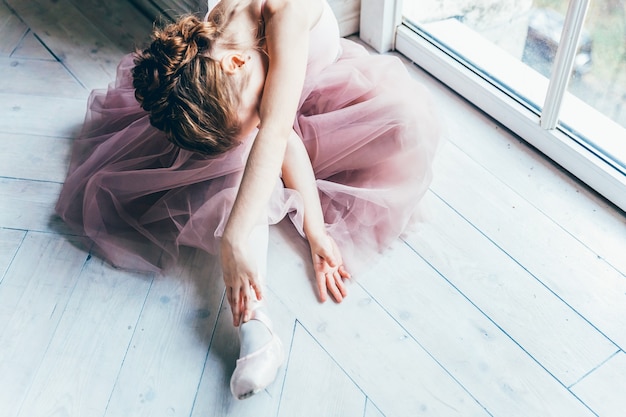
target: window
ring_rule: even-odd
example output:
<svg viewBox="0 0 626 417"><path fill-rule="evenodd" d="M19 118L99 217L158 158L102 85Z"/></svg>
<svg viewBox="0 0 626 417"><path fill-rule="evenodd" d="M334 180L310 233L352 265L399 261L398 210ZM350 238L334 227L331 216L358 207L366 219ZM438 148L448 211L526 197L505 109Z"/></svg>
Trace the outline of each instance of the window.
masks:
<svg viewBox="0 0 626 417"><path fill-rule="evenodd" d="M361 37L380 51L393 47L411 59L602 194L622 209L626 211L626 2L622 0L608 0L593 2L582 0L387 0L378 1L362 0Z"/></svg>

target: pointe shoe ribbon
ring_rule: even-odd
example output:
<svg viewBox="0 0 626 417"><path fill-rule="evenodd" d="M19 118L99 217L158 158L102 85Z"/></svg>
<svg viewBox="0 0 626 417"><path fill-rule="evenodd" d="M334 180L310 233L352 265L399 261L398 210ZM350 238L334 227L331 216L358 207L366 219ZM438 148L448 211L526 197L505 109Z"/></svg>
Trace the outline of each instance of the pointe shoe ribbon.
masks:
<svg viewBox="0 0 626 417"><path fill-rule="evenodd" d="M261 348L237 360L235 369L231 378L230 387L232 393L234 397L241 400L249 397L263 390L273 382L276 377L278 370L283 363L284 359L284 352L282 344L279 338L273 331L269 317L259 310L253 310L250 320L257 320L263 323L268 329L272 336L271 340Z"/></svg>

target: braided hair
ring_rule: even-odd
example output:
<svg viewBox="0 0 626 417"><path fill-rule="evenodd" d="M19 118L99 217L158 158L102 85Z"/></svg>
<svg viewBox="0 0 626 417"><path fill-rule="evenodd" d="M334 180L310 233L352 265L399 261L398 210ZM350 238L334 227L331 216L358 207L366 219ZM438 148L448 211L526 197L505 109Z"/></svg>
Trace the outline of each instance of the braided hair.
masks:
<svg viewBox="0 0 626 417"><path fill-rule="evenodd" d="M135 96L142 108L148 112L151 124L158 129L163 131L171 142L182 148L211 156L220 154L237 145L236 137L241 128L237 116L239 88L233 79L222 71L220 62L210 57L211 48L217 43L224 30L225 20L223 16L218 15L210 22L202 21L192 15L187 15L161 29L154 29L152 43L144 50L136 52L132 73Z"/></svg>

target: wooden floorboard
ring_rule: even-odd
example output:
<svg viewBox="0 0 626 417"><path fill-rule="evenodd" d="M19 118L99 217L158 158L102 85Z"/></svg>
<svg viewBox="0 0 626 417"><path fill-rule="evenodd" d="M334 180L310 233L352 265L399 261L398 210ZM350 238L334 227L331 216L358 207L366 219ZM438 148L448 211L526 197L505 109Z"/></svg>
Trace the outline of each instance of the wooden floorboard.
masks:
<svg viewBox="0 0 626 417"><path fill-rule="evenodd" d="M446 123L448 141L454 144L490 174L519 194L531 205L596 253L623 274L626 274L626 258L623 254L626 243L626 222L623 211L617 210L607 201L583 185L545 158L538 157L535 150L487 117L477 117L474 111L454 113L454 122ZM439 106L444 109L454 106L459 99L443 86L436 84L429 84ZM427 74L417 73L419 80L427 80Z"/></svg>
<svg viewBox="0 0 626 417"><path fill-rule="evenodd" d="M31 134L41 136L72 138L78 134L85 117L87 91L82 99L76 99L61 97L49 97L45 96L8 93L0 91L0 133Z"/></svg>
<svg viewBox="0 0 626 417"><path fill-rule="evenodd" d="M74 288L78 283L87 255L75 247L74 242L63 236L29 232L5 276L0 286L0 387L0 402L4 414L8 416L17 416L28 398L41 367L52 366L64 357L55 356L45 363L51 341L66 312ZM77 357L77 363L86 364L91 358L91 352L83 351ZM71 378L70 374L62 374L62 378ZM39 399L47 402L55 398Z"/></svg>
<svg viewBox="0 0 626 417"><path fill-rule="evenodd" d="M364 417L383 417L384 415L372 402L368 400L366 404L366 408L365 412Z"/></svg>
<svg viewBox="0 0 626 417"><path fill-rule="evenodd" d="M497 321L500 314L507 315L508 299L497 299L498 294L493 292L484 295L492 300L494 310L499 306L503 310L485 312L467 297L474 295L464 293L465 288L457 288L420 259L411 263L395 264L387 262L365 279L363 285L381 305L387 306L389 312L421 346L493 415L521 416L534 415L557 415L560 411L563 415L592 416L584 406L572 396L562 384L546 371L545 367L519 345L530 339L524 334L518 339L507 332L507 326L516 325L517 310L511 313L512 317L503 324ZM482 286L475 283L482 277L489 283L489 279L466 262L459 260L458 264L463 273L455 279L468 281L465 285L475 287L478 292ZM385 271L394 277L394 286L375 278ZM523 325L529 326L534 322L528 313ZM411 252L410 248L400 245L394 250ZM447 261L455 263L457 257L449 257ZM465 242L470 245L477 243L470 239ZM437 241L433 241L433 245L442 245ZM488 316L495 311L495 317Z"/></svg>
<svg viewBox="0 0 626 417"><path fill-rule="evenodd" d="M621 417L626 409L626 399L623 393L626 386L626 354L621 351L604 363L588 377L580 381L577 385L573 387L573 392L577 395L602 417Z"/></svg>
<svg viewBox="0 0 626 417"><path fill-rule="evenodd" d="M53 2L42 0L5 0L20 17L67 69L69 73L74 77L87 89L101 88L114 78L120 54L127 52L129 48L125 48L114 43L72 3L68 0L60 0ZM136 23L141 26L141 21Z"/></svg>
<svg viewBox="0 0 626 417"><path fill-rule="evenodd" d="M114 270L94 257L87 262L72 291L65 292L70 297L65 305L57 306L59 320L49 340L45 353L24 399L18 415L23 417L56 415L101 416L105 411L121 365L130 347L131 336L138 331L137 324L147 292L150 287L150 281L125 272ZM59 278L51 275L50 280Z"/></svg>
<svg viewBox="0 0 626 417"><path fill-rule="evenodd" d="M66 138L55 138L24 134L5 133L0 144L0 177L23 180L63 183L65 177L69 160L72 139Z"/></svg>
<svg viewBox="0 0 626 417"><path fill-rule="evenodd" d="M341 368L302 326L298 325L295 330L294 340L291 348L293 352L288 361L288 371L285 381L283 392L284 398L298 398L298 401L286 401L280 408L279 417L290 417L295 416L308 417L327 416L332 415L348 417L364 417L366 396ZM319 389L311 390L311 386L319 387ZM302 378L305 374L308 378Z"/></svg>
<svg viewBox="0 0 626 417"><path fill-rule="evenodd" d="M491 175L482 175L477 171L470 171L471 165L462 163L465 154L456 148L455 156L441 162L447 166L435 180L432 187L434 192L461 215L553 292L623 349L626 341L626 280L624 275L578 240L573 238L565 229L538 210L520 195ZM478 200L481 204L469 204Z"/></svg>
<svg viewBox="0 0 626 417"><path fill-rule="evenodd" d="M421 226L419 232L406 239L411 247L444 277L446 281L511 338L554 377L566 386L570 386L617 351L618 347L526 270L467 222L454 215L454 211L433 194L428 194L424 203L430 203L437 215ZM490 264L478 263L475 259L490 259ZM463 251L469 244L472 248L471 252ZM560 346L555 352L554 346Z"/></svg>
<svg viewBox="0 0 626 417"><path fill-rule="evenodd" d="M108 88L121 57L146 41L153 24L127 1L69 0L0 0L0 388L1 417L64 415L70 417L186 416L273 417L295 416L354 417L472 416L525 417L624 416L626 376L626 216L507 131L407 62L414 76L432 91L448 130L435 167L435 179L423 202L423 220L348 286L349 296L341 305L316 301L307 245L286 221L270 229L267 302L276 329L289 356L273 384L250 400L238 401L231 396L228 384L240 349L215 257L195 250L185 250L180 264L161 277L118 270L90 255L53 211L67 168L72 141L81 128L90 90Z"/></svg>
<svg viewBox="0 0 626 417"><path fill-rule="evenodd" d="M51 53L34 33L30 30L29 30L17 46L10 55L12 58L23 59L32 59L42 61L47 61L58 62L56 58Z"/></svg>
<svg viewBox="0 0 626 417"><path fill-rule="evenodd" d="M10 58L0 58L0 91L10 94L26 94L42 96L49 95L56 97L63 97L84 99L85 95L85 89L67 71L61 64L55 61L26 59L17 59L12 57Z"/></svg>
<svg viewBox="0 0 626 417"><path fill-rule="evenodd" d="M488 415L469 393L452 378L430 355L387 311L386 307L376 302L359 284L349 285L349 297L340 304L329 303L323 304L316 303L313 286L308 282L311 270L304 262L308 257L306 243L298 239L298 235L287 223L281 228L276 228L271 235L269 270L275 274L270 283L272 289L317 341L341 366L366 395L376 403L384 413L391 415L483 416ZM389 376L397 383L381 384L381 379Z"/></svg>
<svg viewBox="0 0 626 417"><path fill-rule="evenodd" d="M4 3L0 3L0 39L3 39L0 43L0 57L10 56L18 46L28 31L28 26L15 14Z"/></svg>
<svg viewBox="0 0 626 417"><path fill-rule="evenodd" d="M218 317L220 303L223 293L223 284L216 278L215 263L211 257L202 252L189 250L184 252L180 265L165 278L160 276L153 280L139 320L136 324L130 344L106 411L105 416L145 416L166 415L175 411L177 415L190 415L211 340Z"/></svg>
<svg viewBox="0 0 626 417"><path fill-rule="evenodd" d="M0 283L4 278L7 270L11 264L25 236L25 232L20 230L0 229Z"/></svg>
<svg viewBox="0 0 626 417"><path fill-rule="evenodd" d="M14 229L43 232L58 232L69 233L69 228L54 214L54 206L61 189L61 184L57 183L13 179L0 177L0 213L2 213L2 227Z"/></svg>
<svg viewBox="0 0 626 417"><path fill-rule="evenodd" d="M130 52L137 48L145 46L150 39L150 31L146 29L151 27L152 21L139 10L133 7L129 7L129 1L74 0L70 0L72 6L76 8L86 19L90 23L112 43L125 53Z"/></svg>

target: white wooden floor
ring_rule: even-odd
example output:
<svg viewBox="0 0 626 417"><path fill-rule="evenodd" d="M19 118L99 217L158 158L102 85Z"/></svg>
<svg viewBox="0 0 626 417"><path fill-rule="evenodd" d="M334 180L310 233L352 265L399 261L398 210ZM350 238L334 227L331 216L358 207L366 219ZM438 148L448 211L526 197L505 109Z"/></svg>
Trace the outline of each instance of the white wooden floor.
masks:
<svg viewBox="0 0 626 417"><path fill-rule="evenodd" d="M65 173L70 145L81 123L89 90L104 87L113 79L117 59L145 38L152 24L124 1L70 0L0 0L0 414L4 417L268 416L377 417L381 416L624 417L626 411L626 217L419 70L411 69L433 91L446 119L448 140L437 161L433 186L424 199L425 221L349 287L350 294L345 303L318 305L310 282L307 249L288 226L271 228L269 297L274 320L289 351L288 362L269 390L241 403L232 399L227 386L238 348L214 258L190 250L177 270L164 277L142 276L113 269L81 249L52 211Z"/></svg>

